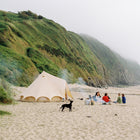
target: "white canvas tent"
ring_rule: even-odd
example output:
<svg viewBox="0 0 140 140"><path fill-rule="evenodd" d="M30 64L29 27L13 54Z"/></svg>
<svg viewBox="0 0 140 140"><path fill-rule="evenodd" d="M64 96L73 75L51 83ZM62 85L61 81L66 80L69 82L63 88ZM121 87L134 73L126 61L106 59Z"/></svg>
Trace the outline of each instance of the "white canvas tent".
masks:
<svg viewBox="0 0 140 140"><path fill-rule="evenodd" d="M64 97L64 99L72 98L72 96L69 90L67 83L64 79L61 79L45 72L44 70L31 85L21 94L20 95L20 100L23 101L35 101L39 102L56 101L62 101Z"/></svg>

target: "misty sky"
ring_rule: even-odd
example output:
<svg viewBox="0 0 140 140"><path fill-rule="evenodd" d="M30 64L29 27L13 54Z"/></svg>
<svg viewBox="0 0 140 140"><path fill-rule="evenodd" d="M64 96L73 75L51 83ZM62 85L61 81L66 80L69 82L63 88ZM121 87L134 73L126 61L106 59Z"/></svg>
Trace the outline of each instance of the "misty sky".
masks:
<svg viewBox="0 0 140 140"><path fill-rule="evenodd" d="M65 27L68 30L78 33L84 33L89 35L97 39L111 48L123 56L137 61L140 64L140 26L140 0L5 0L1 0L0 5L0 10L15 12L26 10L30 10L47 18L51 19Z"/></svg>

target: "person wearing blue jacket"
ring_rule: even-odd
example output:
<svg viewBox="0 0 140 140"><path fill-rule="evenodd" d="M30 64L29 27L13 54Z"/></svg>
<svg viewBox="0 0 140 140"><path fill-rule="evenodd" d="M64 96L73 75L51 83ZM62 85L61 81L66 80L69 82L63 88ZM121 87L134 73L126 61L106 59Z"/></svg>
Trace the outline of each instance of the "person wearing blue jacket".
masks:
<svg viewBox="0 0 140 140"><path fill-rule="evenodd" d="M95 96L93 96L93 99L95 102L102 103L102 99L99 92L96 92Z"/></svg>
<svg viewBox="0 0 140 140"><path fill-rule="evenodd" d="M122 103L125 104L126 102L126 98L124 94L122 94Z"/></svg>

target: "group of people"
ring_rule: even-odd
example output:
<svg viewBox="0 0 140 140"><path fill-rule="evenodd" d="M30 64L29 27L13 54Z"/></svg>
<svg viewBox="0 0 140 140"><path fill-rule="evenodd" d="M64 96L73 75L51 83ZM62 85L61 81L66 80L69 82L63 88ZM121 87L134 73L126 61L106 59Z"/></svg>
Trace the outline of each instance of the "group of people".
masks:
<svg viewBox="0 0 140 140"><path fill-rule="evenodd" d="M122 94L122 98L120 93L118 93L118 96L116 101L111 101L111 99L106 92L102 98L99 92L96 92L95 96L91 97L90 95L88 100L86 100L86 102L87 104L90 100L90 102L95 102L105 104L111 104L111 102L116 103L122 104L121 103L125 104L126 103L126 99L124 94Z"/></svg>
<svg viewBox="0 0 140 140"><path fill-rule="evenodd" d="M124 94L122 94L122 98L121 99L121 94L119 92L118 95L117 101L114 101L114 103L121 103L125 104L126 102L126 98Z"/></svg>

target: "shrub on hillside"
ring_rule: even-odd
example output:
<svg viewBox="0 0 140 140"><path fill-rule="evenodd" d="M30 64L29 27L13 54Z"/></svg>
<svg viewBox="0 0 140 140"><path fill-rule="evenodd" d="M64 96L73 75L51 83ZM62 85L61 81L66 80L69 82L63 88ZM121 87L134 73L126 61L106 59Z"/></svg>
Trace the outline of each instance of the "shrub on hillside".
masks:
<svg viewBox="0 0 140 140"><path fill-rule="evenodd" d="M38 15L34 13L29 10L28 11L24 11L18 12L19 17L24 18L22 19L27 19L31 18L36 19L43 19L43 17L39 15L38 17Z"/></svg>
<svg viewBox="0 0 140 140"><path fill-rule="evenodd" d="M0 78L0 86L1 84L0 89L0 103L5 104L9 104L13 103L14 100L12 98L10 92L11 94L10 90L11 90L9 85L6 81L2 79L2 81ZM11 113L9 112L0 110L0 116L5 115L11 115Z"/></svg>
<svg viewBox="0 0 140 140"><path fill-rule="evenodd" d="M25 19L29 19L29 15L26 14L24 10L23 12L18 12L19 17Z"/></svg>
<svg viewBox="0 0 140 140"><path fill-rule="evenodd" d="M0 89L0 103L5 103L9 104L13 102L14 100L12 98L12 91L10 87L10 84L4 80L3 79L1 80L0 78L0 86L1 84Z"/></svg>
<svg viewBox="0 0 140 140"><path fill-rule="evenodd" d="M38 18L39 19L43 19L43 16L39 15Z"/></svg>
<svg viewBox="0 0 140 140"><path fill-rule="evenodd" d="M0 87L0 103L12 103L13 101L13 100L8 92L6 92L6 90L2 87Z"/></svg>

